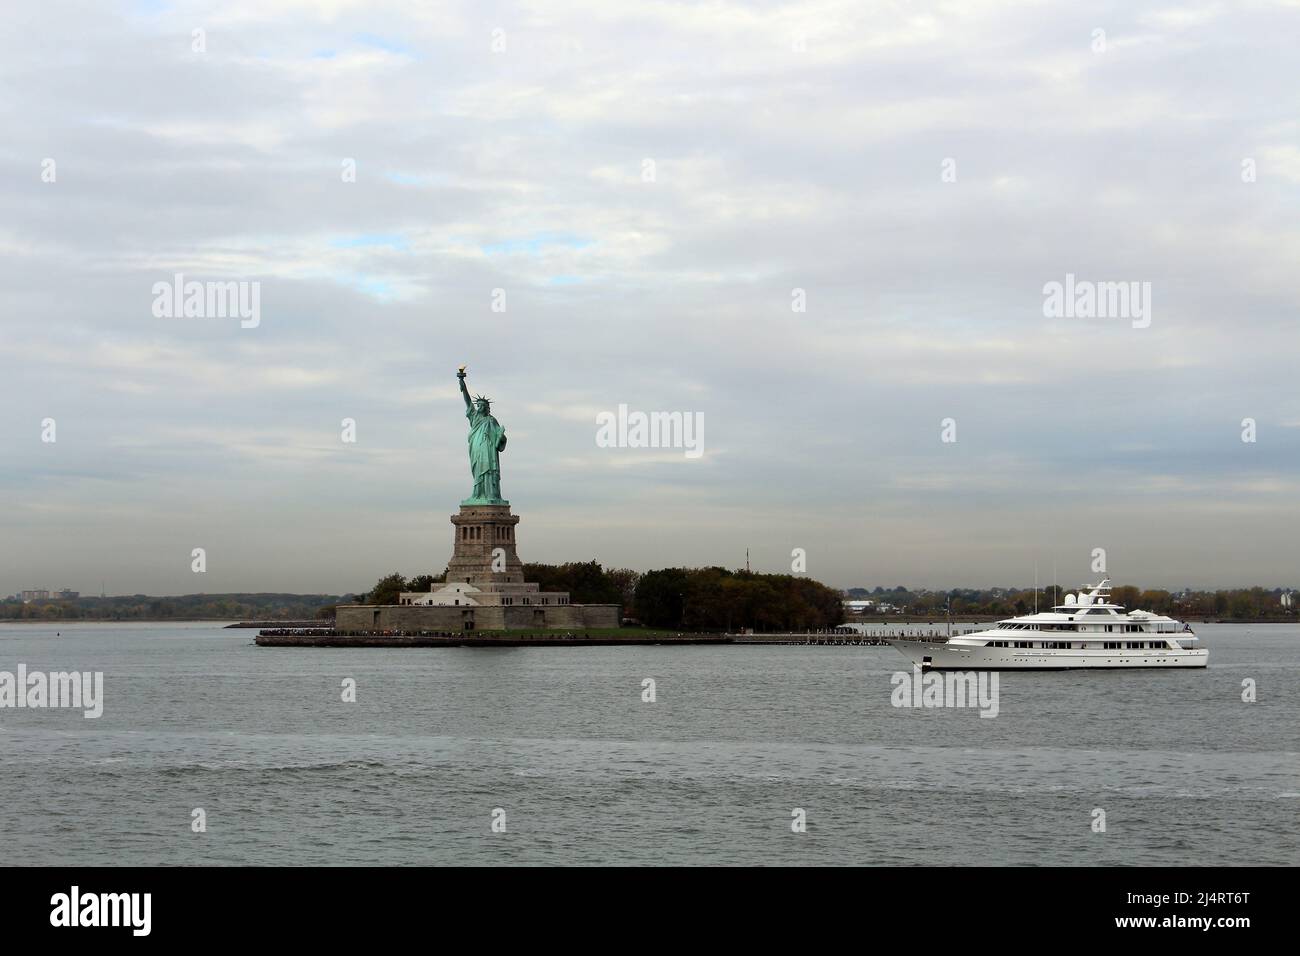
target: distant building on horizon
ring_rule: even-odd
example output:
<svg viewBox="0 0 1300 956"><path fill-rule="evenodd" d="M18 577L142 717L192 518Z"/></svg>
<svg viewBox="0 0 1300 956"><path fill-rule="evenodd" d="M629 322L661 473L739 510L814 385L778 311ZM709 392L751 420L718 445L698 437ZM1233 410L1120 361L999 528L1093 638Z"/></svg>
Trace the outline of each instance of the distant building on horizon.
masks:
<svg viewBox="0 0 1300 956"><path fill-rule="evenodd" d="M79 592L66 588L52 593L49 589L24 589L15 596L24 603L31 603L36 601L57 600L73 600L79 598Z"/></svg>

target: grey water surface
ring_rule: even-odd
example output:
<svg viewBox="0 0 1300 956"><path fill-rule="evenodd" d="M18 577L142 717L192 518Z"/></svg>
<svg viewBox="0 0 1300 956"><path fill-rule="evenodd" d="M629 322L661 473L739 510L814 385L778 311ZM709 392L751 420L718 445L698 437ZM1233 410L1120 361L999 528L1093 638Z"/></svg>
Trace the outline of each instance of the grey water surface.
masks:
<svg viewBox="0 0 1300 956"><path fill-rule="evenodd" d="M104 711L97 720L73 710L0 708L0 861L7 865L220 864L426 865L433 864L1002 864L1300 864L1300 629L1286 625L1199 625L1211 666L1201 671L1079 671L1000 674L998 716L982 719L977 708L908 709L892 706L891 675L911 665L891 647L748 646L387 649L257 648L253 632L208 624L0 624L0 671L103 671ZM796 808L806 812L807 832L791 831ZM345 679L356 680L356 703L342 700ZM1242 702L1245 679L1255 681L1257 702ZM205 811L206 833L191 830L196 808ZM644 679L654 679L656 701L642 701ZM1093 832L1098 807L1105 812L1105 832ZM497 809L504 813L505 832L491 829Z"/></svg>

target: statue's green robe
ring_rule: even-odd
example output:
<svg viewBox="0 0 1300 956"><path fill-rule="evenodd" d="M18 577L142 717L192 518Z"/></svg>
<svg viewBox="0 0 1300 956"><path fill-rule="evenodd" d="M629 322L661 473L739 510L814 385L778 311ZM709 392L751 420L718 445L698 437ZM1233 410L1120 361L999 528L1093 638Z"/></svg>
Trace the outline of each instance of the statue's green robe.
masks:
<svg viewBox="0 0 1300 956"><path fill-rule="evenodd" d="M474 479L473 498L500 499L500 475L499 454L506 446L505 430L490 413L485 414L472 407L465 412L470 424L468 447L472 475Z"/></svg>

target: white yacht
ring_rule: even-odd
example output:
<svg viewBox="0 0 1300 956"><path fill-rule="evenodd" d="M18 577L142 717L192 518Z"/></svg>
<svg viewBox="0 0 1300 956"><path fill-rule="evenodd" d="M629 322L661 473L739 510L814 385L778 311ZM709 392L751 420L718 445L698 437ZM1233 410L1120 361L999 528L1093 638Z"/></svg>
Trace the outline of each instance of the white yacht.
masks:
<svg viewBox="0 0 1300 956"><path fill-rule="evenodd" d="M1046 611L1004 620L986 629L940 639L890 638L888 642L923 669L990 670L1100 668L1206 668L1209 651L1198 646L1198 639L1189 625L1165 616L1138 610L1127 612L1123 607L1110 603L1110 579L1086 591L1066 595L1065 603Z"/></svg>

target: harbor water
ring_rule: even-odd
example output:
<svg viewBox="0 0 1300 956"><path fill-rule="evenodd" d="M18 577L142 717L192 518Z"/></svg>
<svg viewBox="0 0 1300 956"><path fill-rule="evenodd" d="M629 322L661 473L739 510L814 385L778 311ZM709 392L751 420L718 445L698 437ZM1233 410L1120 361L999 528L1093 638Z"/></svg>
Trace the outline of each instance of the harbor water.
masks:
<svg viewBox="0 0 1300 956"><path fill-rule="evenodd" d="M252 632L208 624L0 624L0 672L103 672L103 714L95 719L69 709L0 707L0 860L9 865L220 864L424 865L473 864L1005 864L1300 864L1300 629L1285 625L1199 625L1211 661L1207 670L1001 673L996 718L973 707L896 707L894 675L912 668L891 646L667 646L375 649L258 648Z"/></svg>

